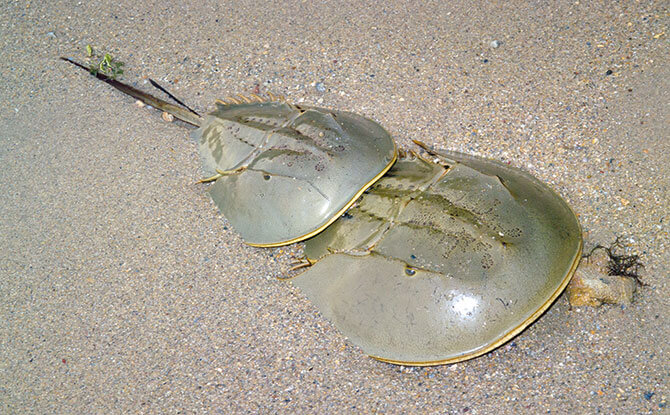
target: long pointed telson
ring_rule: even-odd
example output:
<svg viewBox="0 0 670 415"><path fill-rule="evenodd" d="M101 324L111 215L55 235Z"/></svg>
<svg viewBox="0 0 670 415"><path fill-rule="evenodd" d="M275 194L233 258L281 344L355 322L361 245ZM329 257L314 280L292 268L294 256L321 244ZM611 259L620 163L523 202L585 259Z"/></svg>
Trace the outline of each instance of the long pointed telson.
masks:
<svg viewBox="0 0 670 415"><path fill-rule="evenodd" d="M160 110L171 114L177 118L189 124L199 127L203 122L203 118L195 113L173 104L167 102L107 76L97 71L93 76L105 82L116 89L141 101L148 105ZM89 69L83 65L69 58L61 57L60 59L70 63L90 73Z"/></svg>
<svg viewBox="0 0 670 415"><path fill-rule="evenodd" d="M168 95L172 100L176 102L183 107L187 109L194 114L198 116L200 116L200 114L199 114L183 102L177 98L172 94L155 81L150 78L148 79L152 86L153 86Z"/></svg>

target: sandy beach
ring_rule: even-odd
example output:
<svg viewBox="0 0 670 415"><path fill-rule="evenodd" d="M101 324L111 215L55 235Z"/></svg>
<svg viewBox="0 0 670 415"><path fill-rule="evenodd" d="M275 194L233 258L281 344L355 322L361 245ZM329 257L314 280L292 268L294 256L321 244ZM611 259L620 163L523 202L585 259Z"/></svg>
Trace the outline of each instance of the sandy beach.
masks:
<svg viewBox="0 0 670 415"><path fill-rule="evenodd" d="M662 1L626 2L353 2L161 1L121 2L4 2L0 8L0 381L0 414L264 414L268 413L509 414L668 414L670 394L669 312L670 230L670 8ZM585 247L610 243L619 235L644 261L643 282L630 305L571 308L564 294L540 319L507 344L479 358L457 364L425 368L395 366L370 359L336 330L296 287L278 278L286 275L301 246L264 249L247 246L218 211L203 186L197 148L184 124L165 122L154 112L57 58L63 56L85 61L87 44L125 63L124 82L153 93L150 77L201 113L213 108L214 99L249 92L284 94L289 101L357 112L381 123L403 148L413 148L412 138L433 146L501 160L524 169L550 185L572 206L582 224Z"/></svg>

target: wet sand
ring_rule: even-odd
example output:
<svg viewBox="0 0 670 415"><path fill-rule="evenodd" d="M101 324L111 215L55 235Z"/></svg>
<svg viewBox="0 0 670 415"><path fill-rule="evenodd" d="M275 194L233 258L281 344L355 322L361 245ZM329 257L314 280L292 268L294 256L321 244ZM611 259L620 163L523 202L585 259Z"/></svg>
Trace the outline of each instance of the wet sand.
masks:
<svg viewBox="0 0 670 415"><path fill-rule="evenodd" d="M0 413L428 413L667 413L669 362L668 296L670 199L669 64L670 14L663 2L630 3L554 2L494 4L390 2L386 4L287 2L281 6L254 2L122 2L65 2L13 2L0 5L0 247ZM499 159L527 170L555 188L579 214L587 247L623 236L646 264L641 287L630 305L571 309L564 294L544 316L505 346L469 362L430 368L408 368L381 363L367 357L334 329L296 288L276 278L286 274L300 247L261 249L246 246L217 211L201 184L198 155L184 125L163 122L159 115L57 59L61 55L83 60L87 43L108 51L127 65L124 81L150 91L149 76L199 111L207 111L216 97L256 91L283 94L290 100L357 112L381 122L405 149L417 138L438 147Z"/></svg>

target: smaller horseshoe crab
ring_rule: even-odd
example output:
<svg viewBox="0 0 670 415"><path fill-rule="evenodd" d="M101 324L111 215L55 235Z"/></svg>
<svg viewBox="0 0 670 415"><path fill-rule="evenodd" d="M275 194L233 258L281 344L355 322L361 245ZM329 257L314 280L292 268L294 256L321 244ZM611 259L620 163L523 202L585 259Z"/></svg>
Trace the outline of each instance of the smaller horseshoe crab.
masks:
<svg viewBox="0 0 670 415"><path fill-rule="evenodd" d="M269 94L267 99L255 95L217 100L215 111L204 117L189 109L168 103L97 72L96 77L117 89L198 128L191 134L198 143L206 179L200 182L214 182L209 191L214 202L233 227L249 245L263 247L280 246L300 241L319 233L346 211L363 192L389 170L397 158L396 146L390 135L377 123L362 116L347 112L289 104L279 97ZM68 58L60 58L87 71L86 67Z"/></svg>
<svg viewBox="0 0 670 415"><path fill-rule="evenodd" d="M345 336L374 358L391 363L423 366L457 362L481 355L508 341L540 316L565 288L579 261L582 243L579 223L570 208L557 194L529 174L494 161L452 152L437 153L429 150L436 162L430 161L414 153L400 158L393 168L363 195L359 202L325 231L306 242L304 252L309 268L291 280Z"/></svg>

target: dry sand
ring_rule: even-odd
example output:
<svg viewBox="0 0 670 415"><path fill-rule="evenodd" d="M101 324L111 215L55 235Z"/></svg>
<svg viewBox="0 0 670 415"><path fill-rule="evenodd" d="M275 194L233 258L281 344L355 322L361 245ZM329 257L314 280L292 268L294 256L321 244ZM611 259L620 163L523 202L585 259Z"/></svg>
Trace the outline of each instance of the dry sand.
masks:
<svg viewBox="0 0 670 415"><path fill-rule="evenodd" d="M252 1L122 1L112 2L2 2L0 16L0 413L125 413L616 413L620 414L669 413L668 280L670 261L669 11L665 2L481 2L392 2L382 4L294 1L275 4ZM290 100L354 111L377 119L407 148L415 137L437 146L504 160L526 169L555 188L579 213L587 246L625 234L646 264L644 286L630 306L570 309L564 296L539 320L510 343L482 357L460 364L430 368L406 368L373 361L339 334L295 288L275 278L285 274L299 248L257 249L244 245L196 182L200 176L198 155L184 128L161 117L57 59L60 55L82 58L89 42L126 62L126 82L151 90L145 79L151 76L194 107L204 112L218 96L257 91L285 94Z"/></svg>

